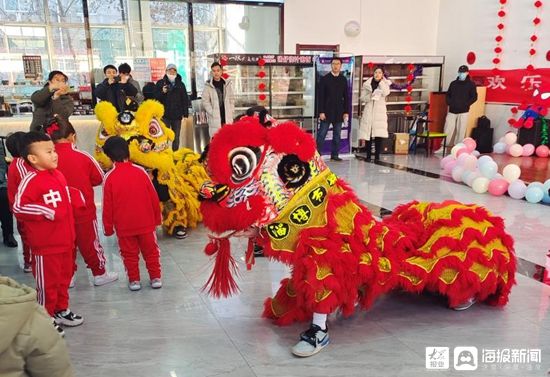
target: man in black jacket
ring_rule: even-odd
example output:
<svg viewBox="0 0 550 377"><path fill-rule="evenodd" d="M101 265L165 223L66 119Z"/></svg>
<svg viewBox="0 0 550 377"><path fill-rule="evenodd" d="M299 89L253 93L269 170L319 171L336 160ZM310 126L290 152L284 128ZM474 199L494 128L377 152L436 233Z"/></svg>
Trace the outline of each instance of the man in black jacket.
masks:
<svg viewBox="0 0 550 377"><path fill-rule="evenodd" d="M455 134L457 142L461 142L465 137L468 118L468 114L470 107L477 99L477 91L475 83L471 80L468 74L469 70L466 65L461 65L458 70L458 77L450 85L446 97L449 110L446 119L444 130L447 135L447 145L451 146L455 145Z"/></svg>
<svg viewBox="0 0 550 377"><path fill-rule="evenodd" d="M333 130L331 154L331 160L336 161L341 161L338 155L340 147L340 142L342 122L348 122L348 109L349 105L348 86L346 78L340 73L342 64L342 59L334 57L331 62L331 71L321 78L319 86L319 98L318 107L320 124L317 136L317 148L320 154L330 125L332 123Z"/></svg>
<svg viewBox="0 0 550 377"><path fill-rule="evenodd" d="M189 99L187 91L181 77L177 72L175 64L169 64L166 69L166 73L164 77L156 83L156 97L164 106L165 110L163 120L167 126L173 130L175 134L175 138L172 146L173 150L179 149L179 143L182 118L188 117Z"/></svg>
<svg viewBox="0 0 550 377"><path fill-rule="evenodd" d="M106 65L103 70L106 77L103 82L98 85L95 90L95 93L98 98L103 101L107 101L113 104L119 113L126 110L126 103L127 97L135 97L139 91L129 81L130 77L129 73L121 73L117 76L117 68L112 65Z"/></svg>

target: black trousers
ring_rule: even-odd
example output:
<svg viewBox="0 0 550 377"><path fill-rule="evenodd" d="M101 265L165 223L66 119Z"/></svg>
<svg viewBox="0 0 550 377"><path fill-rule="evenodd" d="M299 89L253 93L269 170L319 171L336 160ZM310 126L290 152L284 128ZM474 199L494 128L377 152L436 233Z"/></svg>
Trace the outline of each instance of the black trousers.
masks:
<svg viewBox="0 0 550 377"><path fill-rule="evenodd" d="M163 118L163 120L167 127L173 130L175 134L175 137L172 146L172 148L175 152L175 150L179 149L180 137L182 119L171 119Z"/></svg>
<svg viewBox="0 0 550 377"><path fill-rule="evenodd" d="M375 152L375 160L379 160L380 159L380 155L382 143L382 138L380 137L374 137L367 141L366 147L367 159L371 159L372 155L372 146L374 140Z"/></svg>
<svg viewBox="0 0 550 377"><path fill-rule="evenodd" d="M0 188L0 217L2 232L4 239L8 236L13 234L13 216L10 210L9 205L7 192L7 188Z"/></svg>

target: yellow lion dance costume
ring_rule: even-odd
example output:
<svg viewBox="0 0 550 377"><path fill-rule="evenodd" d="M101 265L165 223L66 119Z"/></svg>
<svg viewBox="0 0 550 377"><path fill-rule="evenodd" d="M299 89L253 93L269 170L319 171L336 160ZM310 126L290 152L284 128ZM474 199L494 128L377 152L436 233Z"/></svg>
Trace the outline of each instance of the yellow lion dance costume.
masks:
<svg viewBox="0 0 550 377"><path fill-rule="evenodd" d="M475 300L497 306L505 305L515 279L516 263L512 239L505 231L503 220L477 205L448 201L441 203L426 203L412 202L398 207L390 217L377 221L345 182L332 173L316 151L313 138L291 122L264 128L256 118L250 117L224 127L213 137L207 156L207 168L214 181L206 183L201 190L204 223L211 231L211 240L204 252L216 257L214 270L205 288L216 297L230 295L238 290L233 274L236 265L231 255L228 238L232 236L257 237L256 241L262 243L267 257L291 266L291 276L283 280L275 296L266 300L263 315L281 326L299 321L313 321L311 328L304 332L292 351L296 356L312 356L329 343L326 315L338 310L348 317L358 308L368 309L379 296L391 290L399 289L414 293L435 292L447 298L450 306L458 311L469 307ZM254 263L250 241L246 259L249 266Z"/></svg>
<svg viewBox="0 0 550 377"><path fill-rule="evenodd" d="M163 225L169 234L173 234L176 227L195 228L202 218L199 208L198 193L202 184L208 177L202 165L198 161L200 156L190 149L182 148L174 152L171 148L171 143L174 139L174 132L165 125L162 120L164 109L162 104L154 100L145 100L134 113L128 111L118 114L116 109L111 103L103 101L96 105L95 109L96 117L101 122L96 138L95 158L106 171L112 167L112 162L104 153L102 147L109 136L119 135L129 142L130 160L149 170L157 170L157 178L159 183L168 186L169 200L161 202L163 217Z"/></svg>

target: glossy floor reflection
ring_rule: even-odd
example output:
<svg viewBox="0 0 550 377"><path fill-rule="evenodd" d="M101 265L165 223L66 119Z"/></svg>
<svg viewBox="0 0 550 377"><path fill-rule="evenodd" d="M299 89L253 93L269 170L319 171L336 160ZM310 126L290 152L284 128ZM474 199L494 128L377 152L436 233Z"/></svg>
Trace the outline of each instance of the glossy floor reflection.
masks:
<svg viewBox="0 0 550 377"><path fill-rule="evenodd" d="M289 349L305 326L301 325L279 328L260 318L264 299L278 289L279 281L289 273L285 266L258 257L252 271L247 271L241 258L240 295L225 300L213 300L200 291L211 270L210 260L201 252L207 239L205 230L200 228L191 232L186 240L177 240L160 236L164 287L153 291L142 273L143 290L136 292L129 292L114 237L103 239L110 268L118 271L123 279L106 286L93 288L89 274L80 260L75 289L71 290L71 308L86 317L81 327L66 330L66 339L77 374L83 377L141 376L145 377L232 376L421 376L429 375L450 376L545 376L550 366L550 287L522 275L517 275L518 285L513 289L509 305L502 310L479 304L464 312L449 311L441 298L428 295L418 296L395 292L380 299L370 311L357 313L346 320L335 314L329 317L331 344L319 354L305 360L291 356ZM352 184L361 199L373 205L390 209L412 199L437 201L448 199L479 203L505 218L508 228L515 238L518 256L544 266L547 262L550 207L472 193L468 187L352 159L330 165L334 171ZM446 371L427 371L425 349L432 346L449 347L452 359L454 346L476 346L480 357L483 349L541 349L542 363L482 365L477 371L456 371L452 366ZM32 275L23 273L18 265L21 261L20 250L0 248L0 273L32 285ZM438 166L438 161L413 156L405 161L412 167ZM242 257L247 243L238 240L233 243L233 251L241 250ZM404 163L403 155L394 160L386 156L387 161Z"/></svg>

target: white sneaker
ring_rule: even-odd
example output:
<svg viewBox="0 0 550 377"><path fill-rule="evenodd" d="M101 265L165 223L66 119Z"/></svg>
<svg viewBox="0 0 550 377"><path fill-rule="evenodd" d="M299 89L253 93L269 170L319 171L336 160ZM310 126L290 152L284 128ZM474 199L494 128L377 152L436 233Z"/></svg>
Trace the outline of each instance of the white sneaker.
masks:
<svg viewBox="0 0 550 377"><path fill-rule="evenodd" d="M60 325L71 327L80 326L83 322L83 317L74 313L69 309L66 309L66 310L58 312L55 315L55 322Z"/></svg>
<svg viewBox="0 0 550 377"><path fill-rule="evenodd" d="M162 288L162 282L160 278L156 278L151 280L151 286L153 289L157 289Z"/></svg>
<svg viewBox="0 0 550 377"><path fill-rule="evenodd" d="M128 286L131 291L139 291L141 288L141 283L138 281L131 281L133 282L129 282Z"/></svg>
<svg viewBox="0 0 550 377"><path fill-rule="evenodd" d="M118 273L114 272L110 272L106 271L103 275L94 276L94 285L97 286L101 286L115 281L118 280Z"/></svg>
<svg viewBox="0 0 550 377"><path fill-rule="evenodd" d="M69 286L69 288L73 288L75 286L75 282L74 275L73 276L71 279Z"/></svg>
<svg viewBox="0 0 550 377"><path fill-rule="evenodd" d="M295 355L301 357L308 357L314 355L322 350L322 349L329 344L328 326L324 331L317 325L311 323L311 327L300 335L300 341L296 345L292 347L291 352Z"/></svg>
<svg viewBox="0 0 550 377"><path fill-rule="evenodd" d="M456 311L461 311L465 310L469 308L476 303L476 301L475 297L472 297L470 298L464 302L454 307L451 308Z"/></svg>

